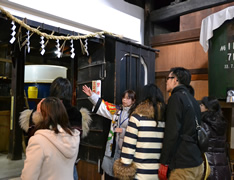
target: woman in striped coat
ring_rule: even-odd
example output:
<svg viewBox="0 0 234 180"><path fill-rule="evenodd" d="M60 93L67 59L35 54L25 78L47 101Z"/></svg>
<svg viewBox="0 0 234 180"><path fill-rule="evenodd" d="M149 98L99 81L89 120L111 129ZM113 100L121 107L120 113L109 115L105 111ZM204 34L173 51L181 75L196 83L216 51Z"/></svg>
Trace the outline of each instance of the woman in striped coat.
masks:
<svg viewBox="0 0 234 180"><path fill-rule="evenodd" d="M164 116L165 105L162 93L158 87L153 84L144 86L142 93L142 97L139 104L133 111L131 114L129 122L124 139L121 156L120 160L116 161L114 168L115 175L120 179L128 179L128 174L131 174L132 167L136 166L136 172L133 179L146 180L154 180L158 179L158 170L160 163L159 163L164 133L165 124L163 116Z"/></svg>

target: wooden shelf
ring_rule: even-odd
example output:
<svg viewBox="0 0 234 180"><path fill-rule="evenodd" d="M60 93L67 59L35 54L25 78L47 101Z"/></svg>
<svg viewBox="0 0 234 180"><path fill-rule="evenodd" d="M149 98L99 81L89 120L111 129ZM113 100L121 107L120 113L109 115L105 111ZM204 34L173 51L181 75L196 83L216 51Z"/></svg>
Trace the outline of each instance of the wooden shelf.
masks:
<svg viewBox="0 0 234 180"><path fill-rule="evenodd" d="M8 101L9 100L10 102L11 96L0 96L0 101Z"/></svg>
<svg viewBox="0 0 234 180"><path fill-rule="evenodd" d="M43 98L28 98L28 100L27 98L28 102L36 102L37 105L42 99Z"/></svg>
<svg viewBox="0 0 234 180"><path fill-rule="evenodd" d="M219 101L221 108L233 108L234 107L234 103L228 103L225 101Z"/></svg>

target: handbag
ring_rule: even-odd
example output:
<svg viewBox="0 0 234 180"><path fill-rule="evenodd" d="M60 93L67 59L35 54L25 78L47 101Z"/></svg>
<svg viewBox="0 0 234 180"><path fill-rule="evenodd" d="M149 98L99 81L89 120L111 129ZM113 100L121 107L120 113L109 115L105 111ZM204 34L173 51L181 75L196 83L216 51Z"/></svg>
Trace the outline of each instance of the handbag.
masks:
<svg viewBox="0 0 234 180"><path fill-rule="evenodd" d="M196 122L196 128L198 135L198 145L200 149L202 152L206 152L208 149L208 135L204 128L199 125L197 119L195 120Z"/></svg>
<svg viewBox="0 0 234 180"><path fill-rule="evenodd" d="M114 171L115 178L122 180L133 180L135 176L136 172L136 168L137 169L135 164L133 162L131 165L127 166L122 163L121 163L120 159L116 159L118 160L115 160L113 167L113 171Z"/></svg>
<svg viewBox="0 0 234 180"><path fill-rule="evenodd" d="M197 117L195 112L194 107L187 93L183 91L183 92L187 97L190 104L194 111L195 115L195 122L197 134L197 142L198 146L202 153L206 152L208 149L208 142L209 138L207 133L203 127L199 125Z"/></svg>
<svg viewBox="0 0 234 180"><path fill-rule="evenodd" d="M207 180L208 176L209 177L211 170L210 166L208 162L208 160L205 153L203 153L204 167L204 172L203 179L206 180Z"/></svg>

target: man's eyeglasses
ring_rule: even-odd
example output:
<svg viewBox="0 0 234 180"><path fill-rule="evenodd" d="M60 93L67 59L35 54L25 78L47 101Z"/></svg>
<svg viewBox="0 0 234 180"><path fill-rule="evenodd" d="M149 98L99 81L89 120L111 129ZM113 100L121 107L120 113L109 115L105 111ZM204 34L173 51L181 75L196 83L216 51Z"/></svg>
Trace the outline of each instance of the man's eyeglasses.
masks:
<svg viewBox="0 0 234 180"><path fill-rule="evenodd" d="M176 77L170 76L172 77L169 76L165 79L169 80L170 79L174 79Z"/></svg>

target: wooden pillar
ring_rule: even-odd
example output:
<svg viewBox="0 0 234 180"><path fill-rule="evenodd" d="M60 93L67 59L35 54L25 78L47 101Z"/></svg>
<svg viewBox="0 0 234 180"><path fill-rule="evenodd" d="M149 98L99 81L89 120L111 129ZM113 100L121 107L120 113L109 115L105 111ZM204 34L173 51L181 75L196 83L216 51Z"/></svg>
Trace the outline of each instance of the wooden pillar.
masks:
<svg viewBox="0 0 234 180"><path fill-rule="evenodd" d="M19 119L20 111L21 113L24 109L24 67L26 55L26 50L25 45L20 51L18 43L15 43L13 50L12 63L12 74L11 95L11 112L10 133L10 138L9 147L8 158L12 160L15 160L22 159L22 130L19 125Z"/></svg>
<svg viewBox="0 0 234 180"><path fill-rule="evenodd" d="M153 33L153 28L154 30L153 24L150 19L150 14L154 7L154 0L145 0L145 4L144 17L145 24L144 25L144 45L149 46L150 46L151 43L150 42L151 39L154 34Z"/></svg>
<svg viewBox="0 0 234 180"><path fill-rule="evenodd" d="M76 87L77 89L77 78L78 72L77 74L78 68L78 56L76 56L72 59L71 60L71 77L72 93L72 105L75 106L76 104L76 100L77 96L76 91L77 93ZM77 51L76 53L78 53Z"/></svg>

